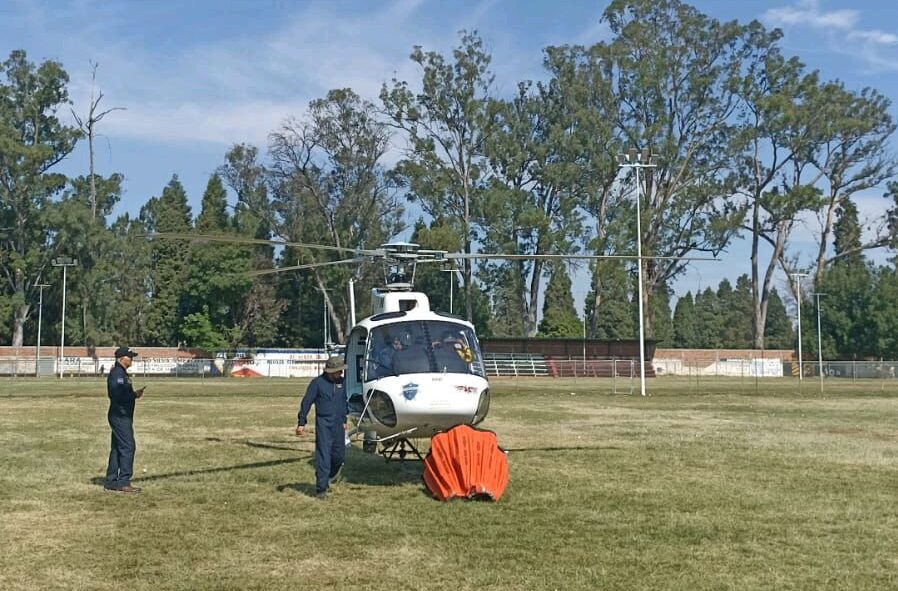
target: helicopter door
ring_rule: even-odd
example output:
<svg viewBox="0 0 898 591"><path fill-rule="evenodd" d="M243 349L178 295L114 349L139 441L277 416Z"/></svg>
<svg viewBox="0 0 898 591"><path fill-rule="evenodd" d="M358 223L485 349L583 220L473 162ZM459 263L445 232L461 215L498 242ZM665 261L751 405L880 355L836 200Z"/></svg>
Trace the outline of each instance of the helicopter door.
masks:
<svg viewBox="0 0 898 591"><path fill-rule="evenodd" d="M346 360L347 368L344 379L345 391L347 398L351 399L355 396L361 397L363 390L363 381L368 331L363 327L360 326L353 329L348 339L346 351Z"/></svg>

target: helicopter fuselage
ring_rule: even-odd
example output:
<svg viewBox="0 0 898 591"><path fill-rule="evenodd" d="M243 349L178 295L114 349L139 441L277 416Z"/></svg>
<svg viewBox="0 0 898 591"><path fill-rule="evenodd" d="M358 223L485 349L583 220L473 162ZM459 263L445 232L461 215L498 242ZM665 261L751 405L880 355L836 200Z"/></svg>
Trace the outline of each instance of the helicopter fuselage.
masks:
<svg viewBox="0 0 898 591"><path fill-rule="evenodd" d="M378 439L393 437L427 437L460 424L474 425L482 421L488 412L490 395L482 358L472 324L454 316L431 311L426 295L416 292L375 292L378 313L361 321L352 329L346 348L346 390L350 405L350 415L360 431L377 434Z"/></svg>
<svg viewBox="0 0 898 591"><path fill-rule="evenodd" d="M359 415L359 430L375 432L380 439L405 432L410 437L427 437L460 424L474 424L483 420L488 410L488 382L480 376L453 374L419 373L385 377L366 382L364 400L369 405L365 416Z"/></svg>

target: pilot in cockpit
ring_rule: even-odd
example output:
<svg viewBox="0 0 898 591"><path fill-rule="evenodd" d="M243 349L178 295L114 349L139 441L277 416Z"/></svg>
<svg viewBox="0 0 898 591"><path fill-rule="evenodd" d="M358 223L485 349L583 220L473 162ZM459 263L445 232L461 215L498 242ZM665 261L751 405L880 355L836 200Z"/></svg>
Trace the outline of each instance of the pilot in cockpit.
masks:
<svg viewBox="0 0 898 591"><path fill-rule="evenodd" d="M434 356L437 366L437 371L453 373L467 373L470 351L465 345L463 340L456 334L451 331L445 331L442 336L440 341L434 344Z"/></svg>
<svg viewBox="0 0 898 591"><path fill-rule="evenodd" d="M388 334L383 346L380 349L375 359L376 365L376 372L377 377L393 375L394 358L396 353L405 349L405 345L398 335L391 338Z"/></svg>

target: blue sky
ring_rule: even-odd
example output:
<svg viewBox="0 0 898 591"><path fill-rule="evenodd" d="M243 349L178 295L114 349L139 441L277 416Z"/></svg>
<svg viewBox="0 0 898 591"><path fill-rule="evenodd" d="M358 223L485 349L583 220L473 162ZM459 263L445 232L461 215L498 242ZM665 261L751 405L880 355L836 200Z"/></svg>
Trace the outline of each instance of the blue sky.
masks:
<svg viewBox="0 0 898 591"><path fill-rule="evenodd" d="M374 101L382 83L393 77L413 81L418 75L407 55L414 44L447 53L457 42L459 29L478 29L492 51L497 93L510 93L519 80L542 77L541 52L546 45L597 42L609 34L598 19L608 2L581 0L552 1L492 0L443 2L424 0L290 2L285 0L99 1L0 0L0 53L23 47L33 61L60 60L71 76L70 94L79 112L85 112L90 90L90 61L98 62L98 85L105 95L103 106L127 108L109 115L100 125L104 137L97 152L98 173L123 172L126 191L117 211L135 212L149 197L159 194L174 172L180 175L196 211L206 182L232 143L249 142L264 148L267 136L285 117L302 115L309 100L322 96L331 88L348 86ZM785 30L784 47L826 78L842 80L851 88L875 87L893 100L898 99L898 3L880 0L694 0L692 4L717 19L758 20ZM689 271L675 286L678 293L716 285L723 276L732 279L749 270L745 243L733 245L724 264L706 264ZM857 199L862 216L877 216L884 208L880 190L871 190ZM64 172L84 175L88 163L83 146L64 165ZM809 229L798 230L795 245L813 246ZM586 288L582 280L575 283L578 306Z"/></svg>

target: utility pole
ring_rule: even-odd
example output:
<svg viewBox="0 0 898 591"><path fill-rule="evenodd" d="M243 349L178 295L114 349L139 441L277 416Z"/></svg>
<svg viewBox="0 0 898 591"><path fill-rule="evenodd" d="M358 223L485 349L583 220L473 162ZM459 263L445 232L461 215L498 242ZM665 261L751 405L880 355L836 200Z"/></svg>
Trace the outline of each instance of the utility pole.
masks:
<svg viewBox="0 0 898 591"><path fill-rule="evenodd" d="M49 287L49 284L38 284L35 286L39 288L39 312L37 336L36 348L35 377L40 377L40 372L39 368L40 358L41 334L42 320L42 293L44 288Z"/></svg>
<svg viewBox="0 0 898 591"><path fill-rule="evenodd" d="M584 310L583 327L583 338L582 347L583 367L584 377L587 373L587 366L586 361L587 357L586 352L587 327L586 326L587 321L585 312Z"/></svg>
<svg viewBox="0 0 898 591"><path fill-rule="evenodd" d="M66 299L66 271L69 266L77 266L78 260L70 257L60 257L52 259L51 264L54 266L63 268L63 281L62 304L61 338L60 343L59 370L59 378L63 377L64 344L65 342L65 321Z"/></svg>
<svg viewBox="0 0 898 591"><path fill-rule="evenodd" d="M441 269L441 272L449 273L449 290L450 300L449 313L453 315L453 296L455 277L454 273L458 272L459 269L453 268L451 269Z"/></svg>
<svg viewBox="0 0 898 591"><path fill-rule="evenodd" d="M332 288L318 288L321 290L323 298L323 350L329 353L328 344L330 340L329 336L330 328L328 314L328 301L327 292L332 291Z"/></svg>
<svg viewBox="0 0 898 591"><path fill-rule="evenodd" d="M823 378L824 380L822 357L822 336L821 325L820 302L820 296L829 295L825 293L815 292L814 295L816 299L817 325L818 339L818 368L820 383L820 393L823 394Z"/></svg>
<svg viewBox="0 0 898 591"><path fill-rule="evenodd" d="M636 216L638 279L638 294L639 340L640 376L641 395L646 397L645 368L645 355L643 278L643 271L641 241L641 200L640 169L656 167L656 155L651 154L649 150L644 150L640 153L633 147L627 154L622 153L617 156L619 168L634 168L636 187Z"/></svg>
<svg viewBox="0 0 898 591"><path fill-rule="evenodd" d="M803 380L802 352L801 314L801 296L800 292L801 282L801 278L807 276L807 273L796 273L798 272L790 274L795 284L796 290L797 314L798 348L799 382Z"/></svg>

